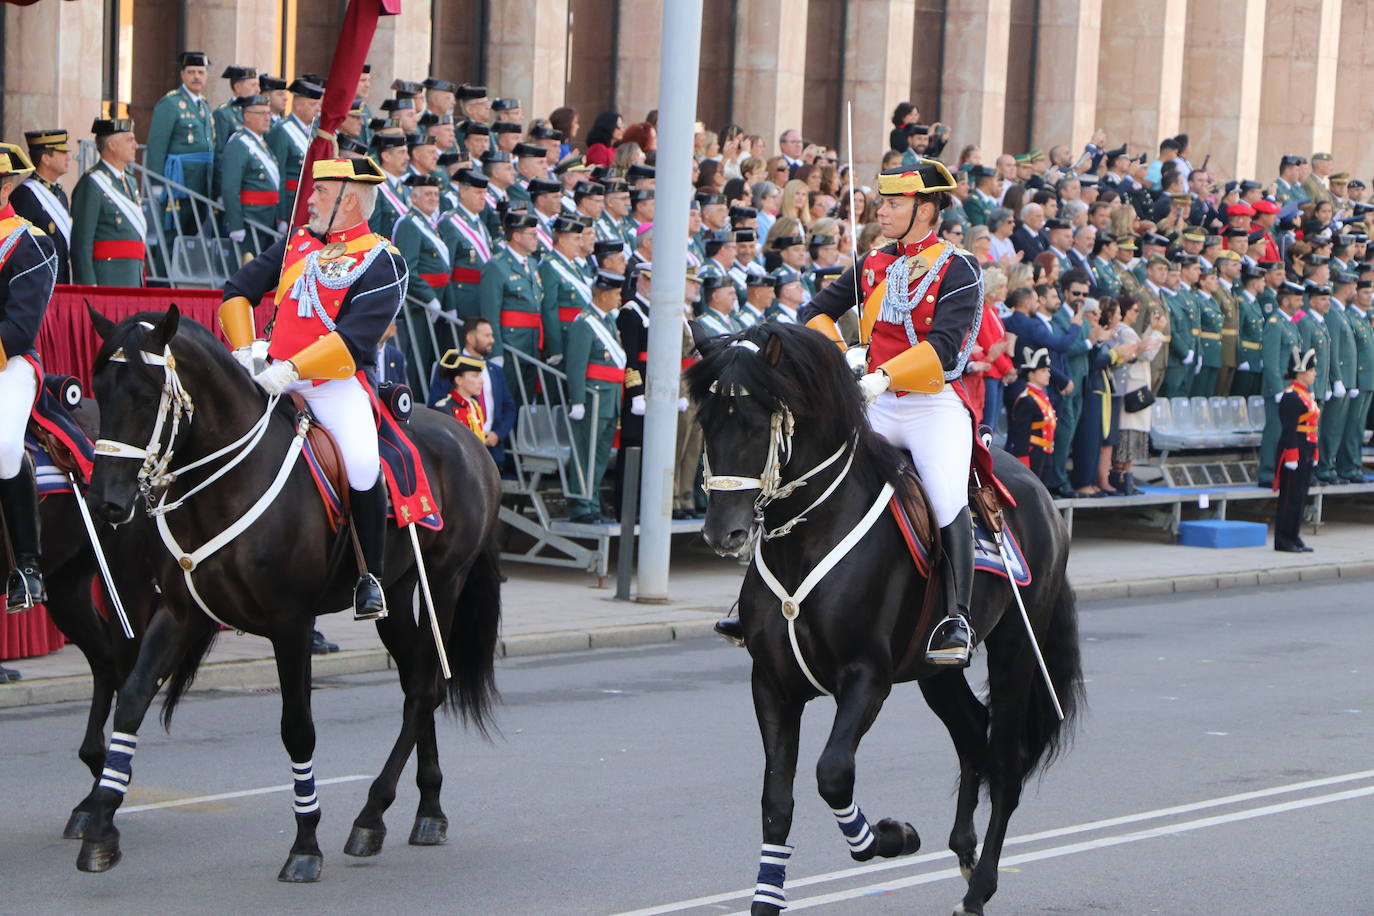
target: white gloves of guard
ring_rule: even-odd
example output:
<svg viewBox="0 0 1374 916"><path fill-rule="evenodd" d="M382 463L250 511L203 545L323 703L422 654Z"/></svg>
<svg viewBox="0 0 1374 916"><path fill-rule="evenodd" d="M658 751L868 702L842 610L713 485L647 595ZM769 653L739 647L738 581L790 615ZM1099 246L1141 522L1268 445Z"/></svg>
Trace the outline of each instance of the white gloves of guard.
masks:
<svg viewBox="0 0 1374 916"><path fill-rule="evenodd" d="M1332 392L1336 398L1344 398L1347 394L1347 390L1342 381L1336 380L1333 384Z"/></svg>
<svg viewBox="0 0 1374 916"><path fill-rule="evenodd" d="M1290 470L1296 470L1298 467L1298 461L1288 461L1284 463L1284 467Z"/></svg>
<svg viewBox="0 0 1374 916"><path fill-rule="evenodd" d="M254 377L255 382L270 396L279 396L292 384L300 379L295 365L288 360L282 360L273 363Z"/></svg>
<svg viewBox="0 0 1374 916"><path fill-rule="evenodd" d="M1192 365L1194 360L1195 354L1193 350L1189 350L1186 355L1182 362L1183 365Z"/></svg>
<svg viewBox="0 0 1374 916"><path fill-rule="evenodd" d="M586 414L586 409L584 404L577 404L569 408L568 415L571 420L578 421L582 420Z"/></svg>
<svg viewBox="0 0 1374 916"><path fill-rule="evenodd" d="M637 416L644 416L646 409L646 404L644 395L634 395L631 401L631 414Z"/></svg>
<svg viewBox="0 0 1374 916"><path fill-rule="evenodd" d="M890 377L884 372L872 372L866 374L859 379L859 386L866 405L874 402L880 394L889 389L891 381Z"/></svg>
<svg viewBox="0 0 1374 916"><path fill-rule="evenodd" d="M240 229L229 232L229 238L236 243L242 243L246 237L246 229Z"/></svg>
<svg viewBox="0 0 1374 916"><path fill-rule="evenodd" d="M255 369L255 361L261 361L265 363L268 357L268 342L259 338L246 346L237 348L232 351L232 357L252 375Z"/></svg>
<svg viewBox="0 0 1374 916"><path fill-rule="evenodd" d="M679 413L684 413L688 410L689 402L686 397L679 397L677 404L677 409Z"/></svg>
<svg viewBox="0 0 1374 916"><path fill-rule="evenodd" d="M1359 389L1351 388L1353 389L1348 389L1347 393L1349 398L1354 399L1359 397L1360 393Z"/></svg>
<svg viewBox="0 0 1374 916"><path fill-rule="evenodd" d="M1237 371L1250 371L1250 366L1248 361L1242 363L1237 367Z"/></svg>
<svg viewBox="0 0 1374 916"><path fill-rule="evenodd" d="M550 366L559 366L563 361L563 354L556 354L548 357L547 361Z"/></svg>

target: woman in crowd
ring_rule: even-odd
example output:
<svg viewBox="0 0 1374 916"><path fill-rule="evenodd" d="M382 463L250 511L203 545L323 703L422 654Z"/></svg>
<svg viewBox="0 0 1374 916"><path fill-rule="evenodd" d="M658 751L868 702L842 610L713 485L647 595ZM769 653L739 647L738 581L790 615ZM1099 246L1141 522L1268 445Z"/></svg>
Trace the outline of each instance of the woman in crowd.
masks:
<svg viewBox="0 0 1374 916"><path fill-rule="evenodd" d="M907 126L919 120L919 111L910 101L904 101L897 104L893 112L891 120L893 127L889 137L889 146L890 150L905 151L908 147L908 141Z"/></svg>
<svg viewBox="0 0 1374 916"><path fill-rule="evenodd" d="M743 178L734 178L725 182L722 192L726 195L728 205L732 207L738 206L747 207L751 205L751 197Z"/></svg>
<svg viewBox="0 0 1374 916"><path fill-rule="evenodd" d="M767 180L766 161L758 157L748 156L743 159L740 164L740 176L748 188L752 188L756 183Z"/></svg>
<svg viewBox="0 0 1374 916"><path fill-rule="evenodd" d="M1015 227L1012 211L1004 207L997 207L990 211L987 224L989 232L989 252L995 262L1003 265L1020 260L1020 256L1011 240L1011 235Z"/></svg>
<svg viewBox="0 0 1374 916"><path fill-rule="evenodd" d="M771 272L781 266L782 262L776 246L777 240L785 237L798 238L806 238L808 234L801 221L793 217L780 216L774 222L764 240L763 249L765 270Z"/></svg>
<svg viewBox="0 0 1374 916"><path fill-rule="evenodd" d="M812 164L803 166L797 171L795 179L803 183L809 191L818 191L821 189L822 173L822 166Z"/></svg>
<svg viewBox="0 0 1374 916"><path fill-rule="evenodd" d="M622 176L631 165L644 164L646 157L638 143L631 141L622 141L616 149L612 164L612 168L617 169Z"/></svg>
<svg viewBox="0 0 1374 916"><path fill-rule="evenodd" d="M757 211L758 238L765 238L778 215L781 202L781 191L777 185L769 181L761 181L754 184L751 189L752 195L752 205Z"/></svg>
<svg viewBox="0 0 1374 916"><path fill-rule="evenodd" d="M708 160L719 161L721 157L721 148L718 136L715 132L710 130L703 132L700 149L700 156L701 160Z"/></svg>
<svg viewBox="0 0 1374 916"><path fill-rule="evenodd" d="M614 157L614 147L621 141L624 129L623 121L618 112L603 112L597 116L587 138L588 146L585 158L586 163L591 166L598 165L608 167L612 165Z"/></svg>
<svg viewBox="0 0 1374 916"><path fill-rule="evenodd" d="M982 165L982 154L980 148L973 144L969 144L962 149L959 156L958 164L958 168L961 169L966 165Z"/></svg>
<svg viewBox="0 0 1374 916"><path fill-rule="evenodd" d="M723 170L727 178L737 178L742 177L741 163L747 156L742 147L744 137L742 130L738 125L732 124L726 126L721 135L721 152L720 157Z"/></svg>
<svg viewBox="0 0 1374 916"><path fill-rule="evenodd" d="M816 221L832 216L836 208L836 201L834 197L822 191L813 191L808 193L808 209L812 218L813 226Z"/></svg>
<svg viewBox="0 0 1374 916"><path fill-rule="evenodd" d="M1092 290L1095 295L1101 296L1120 297L1123 290L1123 282L1121 278L1122 268L1116 259L1119 253L1119 248L1115 237L1108 233L1101 233L1095 238L1090 261L1093 277ZM1123 311L1126 307L1124 301L1121 306Z"/></svg>
<svg viewBox="0 0 1374 916"><path fill-rule="evenodd" d="M565 139L561 142L559 157L560 161L568 156L576 147L576 135L581 127L576 109L565 107L561 107L554 110L550 115L548 120L550 125L563 133Z"/></svg>
<svg viewBox="0 0 1374 916"><path fill-rule="evenodd" d="M991 237L987 225L970 226L970 233L967 239L968 249L974 254L977 261L980 265L987 265L994 264L995 260L991 254Z"/></svg>
<svg viewBox="0 0 1374 916"><path fill-rule="evenodd" d="M798 179L794 179L787 182L783 188L778 213L780 217L794 218L800 221L803 225L808 227L812 221L808 206L809 189L805 183Z"/></svg>
<svg viewBox="0 0 1374 916"><path fill-rule="evenodd" d="M1035 284L1057 284L1059 275L1059 263L1057 258L1052 252L1046 251L1035 256L1032 264Z"/></svg>
<svg viewBox="0 0 1374 916"><path fill-rule="evenodd" d="M621 138L621 144L635 143L647 157L656 151L656 143L657 137L656 128L648 122L637 122L626 127Z"/></svg>
<svg viewBox="0 0 1374 916"><path fill-rule="evenodd" d="M1124 295L1119 301L1123 316L1116 332L1121 345L1137 345L1136 354L1114 369L1114 395L1120 393L1119 438L1111 454L1112 471L1108 478L1110 486L1125 495L1136 495L1141 492L1136 488L1133 473L1133 463L1148 460L1151 423L1151 362L1163 344L1167 318L1163 310L1152 314L1150 326L1139 336L1132 327L1138 316L1139 304L1132 295Z"/></svg>
<svg viewBox="0 0 1374 916"><path fill-rule="evenodd" d="M699 170L695 185L697 191L715 194L720 192L724 188L725 177L721 169L721 165L718 160L709 158L703 160L699 165Z"/></svg>
<svg viewBox="0 0 1374 916"><path fill-rule="evenodd" d="M941 239L960 249L964 248L964 238L965 234L963 224L956 219L942 219L938 227L938 233Z"/></svg>
<svg viewBox="0 0 1374 916"><path fill-rule="evenodd" d="M1120 311L1117 301L1109 298L1101 301L1087 299L1082 308L1084 325L1089 328L1089 340L1092 347L1088 354L1088 372L1084 382L1084 397L1082 413L1072 441L1072 465L1071 484L1080 497L1117 495L1115 490L1105 486L1105 469L1099 468L1104 445L1116 444L1119 419L1113 415L1112 381L1110 368L1135 356L1139 345L1122 343L1114 348L1111 342L1120 323Z"/></svg>
<svg viewBox="0 0 1374 916"><path fill-rule="evenodd" d="M763 138L759 135L747 135L743 140L742 148L749 156L765 160L767 159L767 145Z"/></svg>
<svg viewBox="0 0 1374 916"><path fill-rule="evenodd" d="M974 350L975 357L982 368L982 382L980 395L982 399L981 422L995 432L1000 421L1003 385L1015 378L1016 368L1009 356L1015 343L1014 338L1008 336L1000 316L1008 287L1007 275L997 267L989 267L983 273L984 295L984 307ZM972 396L973 388L969 386L968 391Z"/></svg>

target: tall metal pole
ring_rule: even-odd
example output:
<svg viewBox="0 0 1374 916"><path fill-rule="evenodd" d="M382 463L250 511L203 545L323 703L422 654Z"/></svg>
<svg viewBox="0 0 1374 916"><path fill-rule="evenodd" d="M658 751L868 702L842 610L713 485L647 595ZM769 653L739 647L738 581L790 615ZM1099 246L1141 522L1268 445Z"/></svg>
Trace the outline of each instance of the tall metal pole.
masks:
<svg viewBox="0 0 1374 916"><path fill-rule="evenodd" d="M654 233L654 250L646 388L646 406L641 487L641 518L637 601L660 602L668 599L671 517L684 304L689 202L692 194L690 177L697 95L702 9L702 0L673 0L663 3Z"/></svg>

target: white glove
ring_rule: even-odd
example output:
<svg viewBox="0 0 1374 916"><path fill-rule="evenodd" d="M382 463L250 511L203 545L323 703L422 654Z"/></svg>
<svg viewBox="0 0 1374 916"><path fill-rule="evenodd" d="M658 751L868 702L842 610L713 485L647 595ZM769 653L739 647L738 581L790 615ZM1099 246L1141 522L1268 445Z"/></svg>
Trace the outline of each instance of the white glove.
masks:
<svg viewBox="0 0 1374 916"><path fill-rule="evenodd" d="M1189 350L1186 355L1182 362L1183 365L1192 365L1194 360L1195 354L1193 350Z"/></svg>
<svg viewBox="0 0 1374 916"><path fill-rule="evenodd" d="M246 229L241 229L237 230L234 230L229 233L229 238L236 243L242 243L246 237Z"/></svg>
<svg viewBox="0 0 1374 916"><path fill-rule="evenodd" d="M237 362L241 365L251 374L254 369L254 357L252 345L248 345L234 349L231 354Z"/></svg>
<svg viewBox="0 0 1374 916"><path fill-rule="evenodd" d="M1237 371L1249 371L1250 365L1247 361L1242 363L1237 367Z"/></svg>
<svg viewBox="0 0 1374 916"><path fill-rule="evenodd" d="M561 364L563 360L563 354L558 354L551 356L547 359L547 363L552 366L557 366Z"/></svg>
<svg viewBox="0 0 1374 916"><path fill-rule="evenodd" d="M1201 360L1197 360L1194 366L1194 371L1193 369L1195 375L1200 374L1203 368Z"/></svg>
<svg viewBox="0 0 1374 916"><path fill-rule="evenodd" d="M1298 461L1288 461L1284 463L1284 467L1290 470L1296 470L1298 467Z"/></svg>
<svg viewBox="0 0 1374 916"><path fill-rule="evenodd" d="M1347 391L1342 381L1337 380L1333 383L1332 392L1336 398L1345 398Z"/></svg>
<svg viewBox="0 0 1374 916"><path fill-rule="evenodd" d="M568 415L571 420L578 421L582 420L585 416L586 410L584 404L576 404L571 407L568 412Z"/></svg>
<svg viewBox="0 0 1374 916"><path fill-rule="evenodd" d="M1276 393L1274 399L1276 403L1281 402L1284 392L1280 392Z"/></svg>
<svg viewBox="0 0 1374 916"><path fill-rule="evenodd" d="M282 360L273 363L254 377L255 382L270 396L276 396L282 394L288 386L299 380L299 374L294 364L287 360Z"/></svg>
<svg viewBox="0 0 1374 916"><path fill-rule="evenodd" d="M488 362L499 367L503 367L504 363L504 356L496 356L488 359Z"/></svg>
<svg viewBox="0 0 1374 916"><path fill-rule="evenodd" d="M677 411L680 413L685 413L689 406L689 400L685 397L680 397L677 402Z"/></svg>
<svg viewBox="0 0 1374 916"><path fill-rule="evenodd" d="M642 395L634 395L631 401L631 413L636 416L643 416L646 411L645 397Z"/></svg>
<svg viewBox="0 0 1374 916"><path fill-rule="evenodd" d="M890 377L884 372L872 372L860 377L859 382L861 393L867 405L874 402L880 394L889 389L891 382Z"/></svg>
<svg viewBox="0 0 1374 916"><path fill-rule="evenodd" d="M1329 390L1323 397L1323 401L1328 401L1332 398L1333 392Z"/></svg>
<svg viewBox="0 0 1374 916"><path fill-rule="evenodd" d="M1360 394L1360 390L1352 388L1348 390L1348 397L1352 399L1358 398Z"/></svg>

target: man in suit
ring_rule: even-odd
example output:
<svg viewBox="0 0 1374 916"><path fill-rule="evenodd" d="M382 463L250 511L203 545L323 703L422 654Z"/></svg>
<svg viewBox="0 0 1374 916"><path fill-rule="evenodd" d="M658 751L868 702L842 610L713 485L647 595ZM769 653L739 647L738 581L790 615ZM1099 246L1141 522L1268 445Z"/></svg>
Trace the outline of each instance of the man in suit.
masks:
<svg viewBox="0 0 1374 916"><path fill-rule="evenodd" d="M794 178L797 172L803 164L800 157L804 148L804 142L799 131L795 129L788 129L783 131L779 138L779 150L788 167L788 179Z"/></svg>
<svg viewBox="0 0 1374 916"><path fill-rule="evenodd" d="M10 201L17 214L42 230L53 243L57 257L57 284L70 284L69 251L72 223L68 196L58 181L69 170L71 159L68 131L61 129L25 131L30 158L35 166L34 172L11 193Z"/></svg>
<svg viewBox="0 0 1374 916"><path fill-rule="evenodd" d="M1011 238L1015 250L1022 253L1022 263L1029 263L1039 254L1046 250L1046 244L1040 233L1046 222L1044 210L1042 205L1031 203L1022 207L1019 224L1013 232Z"/></svg>
<svg viewBox="0 0 1374 916"><path fill-rule="evenodd" d="M379 342L376 352L376 357L373 369L376 384L380 386L385 383L408 384L407 363L404 353L394 342L398 325L393 321Z"/></svg>

